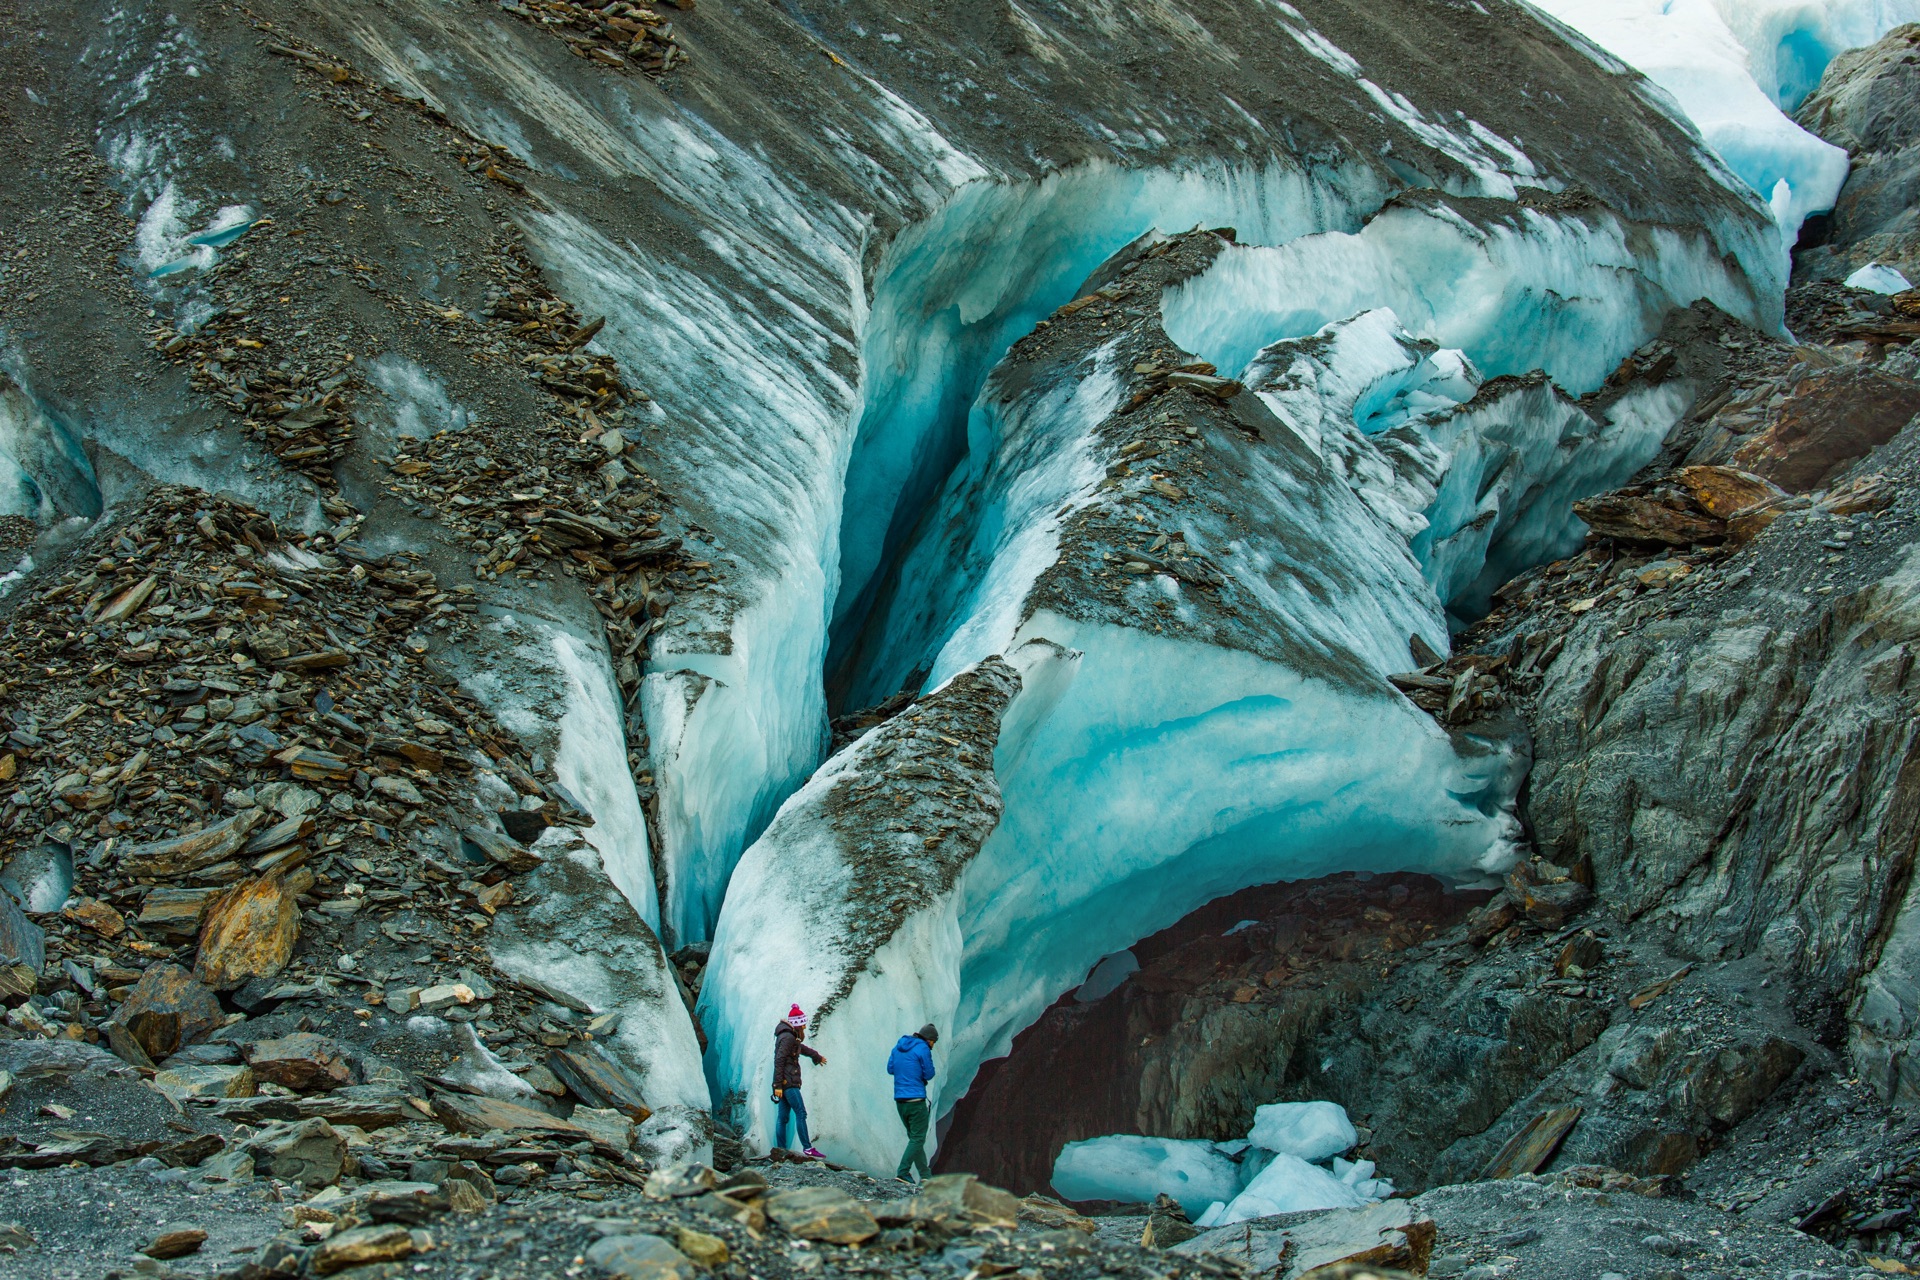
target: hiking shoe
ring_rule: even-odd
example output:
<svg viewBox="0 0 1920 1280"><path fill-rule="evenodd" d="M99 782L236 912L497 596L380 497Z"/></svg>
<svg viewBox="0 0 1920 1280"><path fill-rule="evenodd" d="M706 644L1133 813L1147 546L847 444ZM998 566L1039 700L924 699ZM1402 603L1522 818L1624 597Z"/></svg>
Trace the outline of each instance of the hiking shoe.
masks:
<svg viewBox="0 0 1920 1280"><path fill-rule="evenodd" d="M804 1149L801 1154L809 1158L819 1160L824 1160L826 1156L815 1148L811 1146Z"/></svg>

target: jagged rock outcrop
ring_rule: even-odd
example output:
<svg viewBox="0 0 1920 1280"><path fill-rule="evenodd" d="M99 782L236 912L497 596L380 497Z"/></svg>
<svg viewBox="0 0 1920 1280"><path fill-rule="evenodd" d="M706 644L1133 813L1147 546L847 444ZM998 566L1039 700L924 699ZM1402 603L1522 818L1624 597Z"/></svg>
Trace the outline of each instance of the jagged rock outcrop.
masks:
<svg viewBox="0 0 1920 1280"><path fill-rule="evenodd" d="M1796 259L1796 275L1809 279L1840 280L1874 261L1899 270L1911 281L1920 281L1920 127L1920 24L1911 23L1894 29L1875 44L1838 55L1828 67L1817 90L1801 104L1794 118L1805 128L1850 153L1852 169L1835 209L1822 222Z"/></svg>

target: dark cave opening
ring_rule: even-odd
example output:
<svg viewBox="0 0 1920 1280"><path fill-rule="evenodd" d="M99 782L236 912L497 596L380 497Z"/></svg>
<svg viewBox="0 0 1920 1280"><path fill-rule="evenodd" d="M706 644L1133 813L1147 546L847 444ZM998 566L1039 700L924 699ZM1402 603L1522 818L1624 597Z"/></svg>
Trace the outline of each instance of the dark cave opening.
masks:
<svg viewBox="0 0 1920 1280"><path fill-rule="evenodd" d="M1315 1073L1308 1055L1316 1035L1336 1014L1360 1001L1395 964L1394 956L1425 940L1492 896L1489 890L1458 890L1427 874L1346 874L1256 887L1217 899L1130 948L1140 967L1106 995L1083 1003L1070 991L1016 1038L1009 1055L983 1063L970 1090L943 1119L935 1172L970 1172L1019 1194L1049 1193L1053 1164L1067 1142L1120 1133L1225 1140L1244 1136L1256 1106L1279 1100L1307 1100ZM1357 1116L1364 1114L1364 1100L1335 1098Z"/></svg>

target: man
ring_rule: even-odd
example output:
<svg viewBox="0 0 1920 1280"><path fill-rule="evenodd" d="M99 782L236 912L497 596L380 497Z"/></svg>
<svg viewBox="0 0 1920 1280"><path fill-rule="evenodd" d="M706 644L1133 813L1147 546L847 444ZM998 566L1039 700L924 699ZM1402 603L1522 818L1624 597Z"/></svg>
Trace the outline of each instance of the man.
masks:
<svg viewBox="0 0 1920 1280"><path fill-rule="evenodd" d="M802 1094L801 1054L809 1057L818 1065L826 1066L827 1058L803 1043L808 1018L796 1003L786 1018L777 1023L774 1060L773 1098L777 1105L774 1146L786 1148L789 1122L794 1122L805 1156L814 1159L825 1158L811 1143L805 1106Z"/></svg>
<svg viewBox="0 0 1920 1280"><path fill-rule="evenodd" d="M929 1023L914 1034L901 1037L890 1055L887 1070L894 1078L894 1096L899 1115L908 1135L908 1144L897 1169L896 1179L912 1185L909 1170L917 1168L922 1181L931 1174L924 1146L929 1120L929 1104L926 1085L936 1075L931 1049L939 1037L936 1028Z"/></svg>

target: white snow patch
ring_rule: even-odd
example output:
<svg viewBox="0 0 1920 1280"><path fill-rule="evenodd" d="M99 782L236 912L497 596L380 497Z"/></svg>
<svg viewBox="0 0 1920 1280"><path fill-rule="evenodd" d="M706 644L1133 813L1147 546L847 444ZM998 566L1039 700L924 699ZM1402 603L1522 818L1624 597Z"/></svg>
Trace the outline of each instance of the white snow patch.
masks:
<svg viewBox="0 0 1920 1280"><path fill-rule="evenodd" d="M1275 1153L1291 1155L1309 1162L1325 1161L1350 1149L1358 1140L1358 1134L1342 1106L1329 1102L1312 1102L1267 1104L1256 1108L1254 1124L1248 1135L1250 1144Z"/></svg>
<svg viewBox="0 0 1920 1280"><path fill-rule="evenodd" d="M1898 269L1875 262L1863 267L1848 276L1844 283L1849 287L1887 295L1904 292L1914 287Z"/></svg>
<svg viewBox="0 0 1920 1280"><path fill-rule="evenodd" d="M1850 168L1845 152L1809 134L1786 116L1816 85L1830 60L1846 49L1874 42L1901 22L1920 20L1920 0L1532 0L1541 9L1632 66L1662 88L1735 174L1771 205L1782 232L1782 252L1791 247L1806 216L1832 208Z"/></svg>

